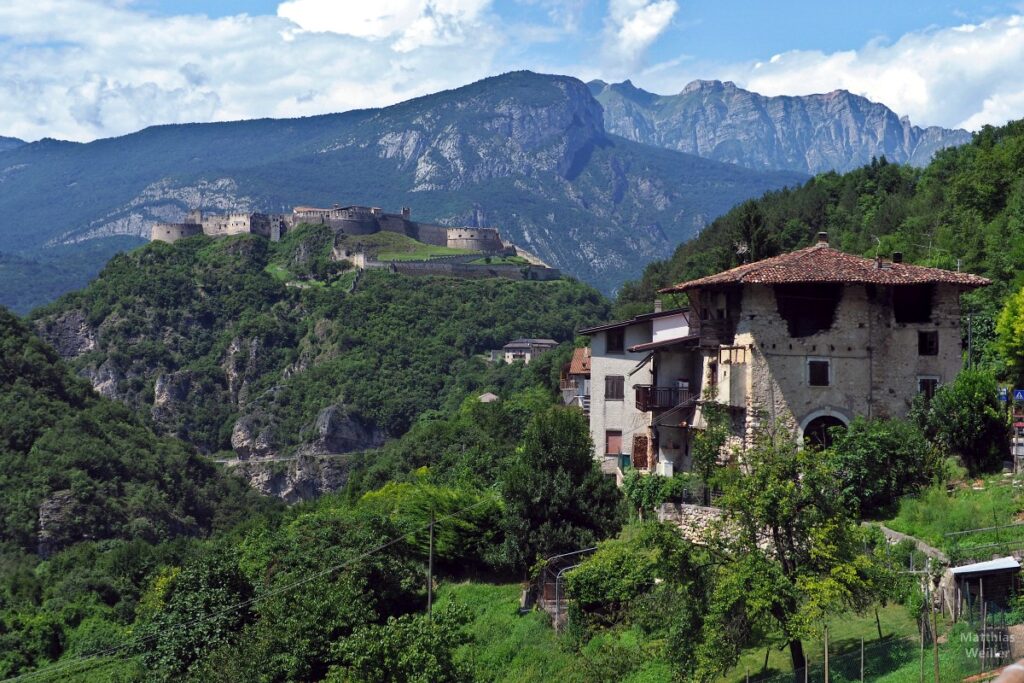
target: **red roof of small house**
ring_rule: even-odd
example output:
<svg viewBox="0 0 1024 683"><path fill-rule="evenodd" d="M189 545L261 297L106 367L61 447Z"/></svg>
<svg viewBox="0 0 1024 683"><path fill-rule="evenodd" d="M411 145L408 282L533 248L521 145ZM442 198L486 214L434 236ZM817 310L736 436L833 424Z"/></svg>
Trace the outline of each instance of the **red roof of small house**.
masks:
<svg viewBox="0 0 1024 683"><path fill-rule="evenodd" d="M591 371L590 347L575 348L569 366L569 374L574 375L589 375Z"/></svg>
<svg viewBox="0 0 1024 683"><path fill-rule="evenodd" d="M826 282L837 283L859 283L883 285L946 283L969 287L990 285L990 280L976 275L901 263L882 262L849 254L829 247L827 242L820 242L813 246L736 267L713 275L685 282L658 291L661 292L681 292L696 288L730 284L773 284Z"/></svg>

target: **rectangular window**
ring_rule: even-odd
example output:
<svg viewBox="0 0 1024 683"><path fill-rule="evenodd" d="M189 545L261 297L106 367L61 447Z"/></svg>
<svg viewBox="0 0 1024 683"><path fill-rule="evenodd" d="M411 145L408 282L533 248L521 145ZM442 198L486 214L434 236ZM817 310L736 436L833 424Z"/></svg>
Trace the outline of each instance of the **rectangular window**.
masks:
<svg viewBox="0 0 1024 683"><path fill-rule="evenodd" d="M938 331L918 331L918 351L920 356L934 356L938 355L939 346Z"/></svg>
<svg viewBox="0 0 1024 683"><path fill-rule="evenodd" d="M620 354L624 353L624 328L618 328L616 329L608 330L606 334L606 352L610 354Z"/></svg>
<svg viewBox="0 0 1024 683"><path fill-rule="evenodd" d="M830 386L830 361L826 359L809 359L807 364L808 366L808 382L810 386Z"/></svg>
<svg viewBox="0 0 1024 683"><path fill-rule="evenodd" d="M619 430L606 430L605 455L619 455L622 451L622 432Z"/></svg>
<svg viewBox="0 0 1024 683"><path fill-rule="evenodd" d="M605 400L624 400L624 376L605 376Z"/></svg>
<svg viewBox="0 0 1024 683"><path fill-rule="evenodd" d="M939 378L935 376L920 376L918 379L918 392L924 396L926 400L931 400L934 396L939 385Z"/></svg>

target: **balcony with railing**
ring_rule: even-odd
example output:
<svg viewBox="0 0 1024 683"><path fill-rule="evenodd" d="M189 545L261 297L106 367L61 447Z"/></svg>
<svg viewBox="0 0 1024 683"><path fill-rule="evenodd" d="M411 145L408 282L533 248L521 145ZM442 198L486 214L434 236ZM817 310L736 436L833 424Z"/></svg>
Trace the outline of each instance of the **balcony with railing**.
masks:
<svg viewBox="0 0 1024 683"><path fill-rule="evenodd" d="M680 406L690 404L696 401L697 395L688 390L669 386L634 385L637 410L644 412L674 408Z"/></svg>

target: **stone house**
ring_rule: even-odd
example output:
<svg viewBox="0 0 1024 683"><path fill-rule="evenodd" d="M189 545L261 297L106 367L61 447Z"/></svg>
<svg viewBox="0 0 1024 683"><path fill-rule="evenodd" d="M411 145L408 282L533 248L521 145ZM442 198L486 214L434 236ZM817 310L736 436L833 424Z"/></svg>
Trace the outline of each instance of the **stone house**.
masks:
<svg viewBox="0 0 1024 683"><path fill-rule="evenodd" d="M506 363L521 361L525 364L530 364L528 363L542 353L558 346L558 342L552 339L524 338L514 340L504 345L502 350L504 359Z"/></svg>
<svg viewBox="0 0 1024 683"><path fill-rule="evenodd" d="M633 466L649 470L689 469L693 430L705 427L701 404L711 399L727 407L735 442L748 446L759 424L789 431L796 440L828 444L830 428L846 426L856 416L891 418L906 416L917 394L931 395L939 385L953 379L961 368L960 296L965 290L989 284L986 279L970 274L904 264L898 253L889 261L858 257L830 248L823 232L816 245L666 288L664 293L684 293L688 296L687 329L678 328L670 335L643 337L640 326L625 351L634 362L632 392L622 401L633 403L625 411L634 425L628 445ZM592 431L608 427L594 421L593 416L609 410L599 406L596 388L592 401ZM595 369L600 340L594 340Z"/></svg>

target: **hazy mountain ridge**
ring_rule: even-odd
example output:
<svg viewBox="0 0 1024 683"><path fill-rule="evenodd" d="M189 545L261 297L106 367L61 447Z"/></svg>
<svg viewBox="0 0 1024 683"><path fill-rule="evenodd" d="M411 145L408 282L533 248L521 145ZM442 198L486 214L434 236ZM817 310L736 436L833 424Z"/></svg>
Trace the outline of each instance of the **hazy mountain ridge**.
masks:
<svg viewBox="0 0 1024 683"><path fill-rule="evenodd" d="M3 152L11 150L28 143L24 142L26 141L11 137L0 136L0 152Z"/></svg>
<svg viewBox="0 0 1024 683"><path fill-rule="evenodd" d="M93 273L124 243L93 239L118 235L144 238L152 221L179 219L188 209L289 211L294 204L358 203L394 209L410 205L415 219L451 224L490 225L545 260L608 291L638 272L650 259L667 256L673 247L741 200L804 179L793 173L762 173L639 144L605 134L602 110L585 85L574 78L515 72L384 108L296 119L158 126L127 136L81 144L44 140L6 152L0 168L0 215L18 218L0 224L5 252L43 262L53 246L96 244Z"/></svg>
<svg viewBox="0 0 1024 683"><path fill-rule="evenodd" d="M628 80L614 85L594 80L587 85L604 108L606 129L611 133L646 144L658 146L757 169L786 169L814 174L831 170L845 172L869 163L873 157L885 156L890 161L924 167L939 149L964 144L972 138L970 132L936 127L920 128L883 105L843 90L805 96L766 96L739 88L732 82L701 80L691 82L677 95L662 96L639 89Z"/></svg>

